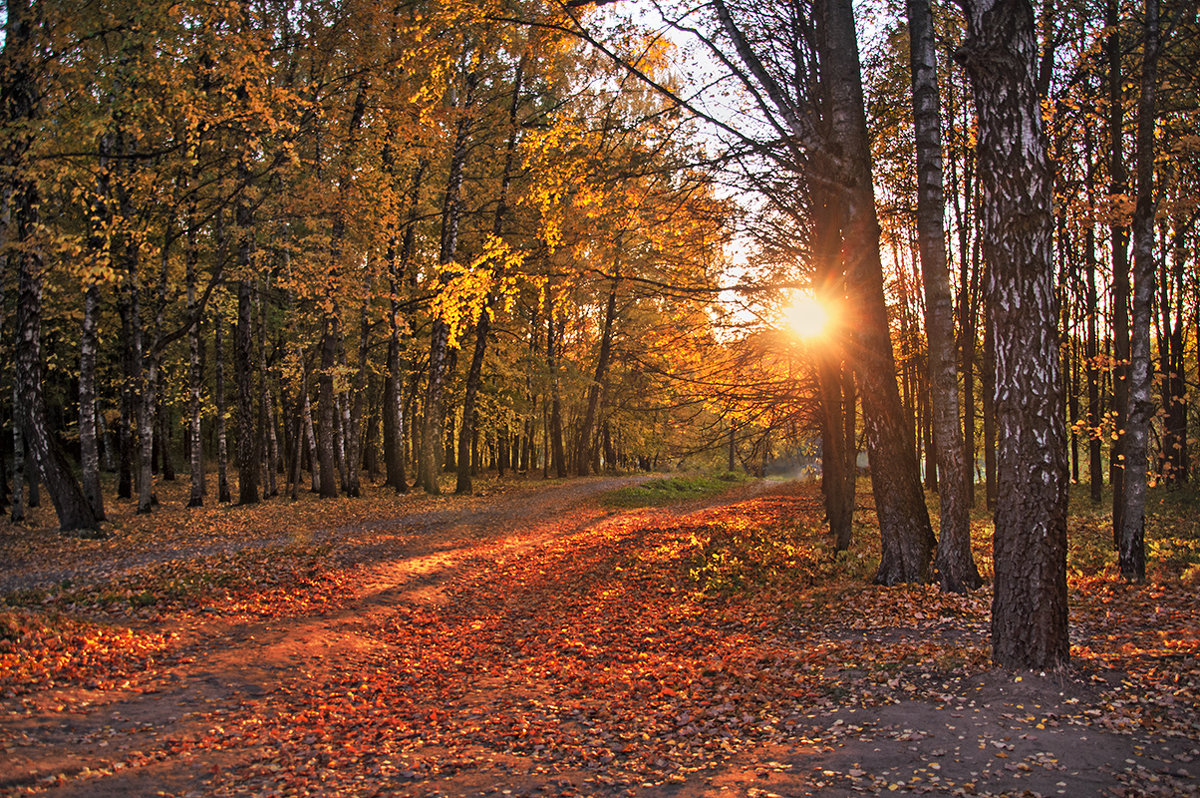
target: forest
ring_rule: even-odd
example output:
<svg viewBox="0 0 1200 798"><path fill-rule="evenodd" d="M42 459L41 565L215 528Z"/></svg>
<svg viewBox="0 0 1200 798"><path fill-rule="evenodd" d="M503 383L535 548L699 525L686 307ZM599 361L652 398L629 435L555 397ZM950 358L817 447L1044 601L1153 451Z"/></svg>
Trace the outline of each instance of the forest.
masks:
<svg viewBox="0 0 1200 798"><path fill-rule="evenodd" d="M1070 662L1078 503L1121 585L1145 586L1153 513L1194 496L1200 379L1200 25L1195 4L1090 0L1033 5L1027 0L879 0L663 1L579 0L6 0L0 63L0 460L0 496L11 553L25 531L97 554L160 516L164 542L219 508L307 530L313 506L353 517L442 496L466 509L489 494L658 472L724 472L714 491L775 475L819 474L819 497L797 501L824 531L831 561L847 563L873 538L864 584L937 588L951 602L990 590L988 661L1001 667L1053 671Z"/></svg>

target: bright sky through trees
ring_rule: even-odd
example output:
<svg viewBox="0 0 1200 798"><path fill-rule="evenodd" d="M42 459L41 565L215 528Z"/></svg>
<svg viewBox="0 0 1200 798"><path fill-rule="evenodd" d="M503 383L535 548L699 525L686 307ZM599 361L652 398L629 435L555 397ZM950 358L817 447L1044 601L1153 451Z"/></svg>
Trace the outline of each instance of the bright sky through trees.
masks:
<svg viewBox="0 0 1200 798"><path fill-rule="evenodd" d="M807 341L818 339L827 334L832 318L831 309L809 292L796 292L790 304L783 309L784 320L789 330L798 337Z"/></svg>

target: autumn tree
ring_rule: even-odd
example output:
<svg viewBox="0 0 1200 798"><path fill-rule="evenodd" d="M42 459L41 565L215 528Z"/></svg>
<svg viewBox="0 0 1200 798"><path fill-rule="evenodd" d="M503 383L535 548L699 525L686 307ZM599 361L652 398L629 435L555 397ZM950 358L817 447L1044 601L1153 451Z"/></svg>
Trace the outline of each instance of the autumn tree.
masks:
<svg viewBox="0 0 1200 798"><path fill-rule="evenodd" d="M1000 666L1026 668L1059 667L1068 660L1066 568L1066 523L1067 475L1065 430L1059 416L1062 399L1058 357L1057 306L1052 255L1051 170L1047 155L1037 83L1037 48L1032 7L1021 0L1004 0L994 3L964 2L969 35L960 53L970 75L979 122L978 155L985 227L984 252L988 265L988 321L995 343L995 406L998 447L998 486L994 538L995 582L992 615L993 660Z"/></svg>

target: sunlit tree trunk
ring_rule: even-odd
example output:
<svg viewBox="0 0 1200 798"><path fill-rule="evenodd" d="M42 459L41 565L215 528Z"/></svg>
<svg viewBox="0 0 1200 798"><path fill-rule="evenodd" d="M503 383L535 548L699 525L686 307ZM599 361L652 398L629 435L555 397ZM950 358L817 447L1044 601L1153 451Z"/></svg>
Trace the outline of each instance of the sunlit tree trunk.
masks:
<svg viewBox="0 0 1200 798"><path fill-rule="evenodd" d="M998 443L998 485L994 540L995 584L992 611L993 660L998 666L1014 668L1051 668L1066 664L1069 652L1066 577L1066 531L1067 489L1066 438L1060 415L1062 405L1054 270L1052 256L1052 170L1046 150L1036 78L1037 51L1033 12L1027 0L963 0L969 35L960 53L971 79L979 119L979 177L983 194L984 247L988 268L988 314L995 354L995 405Z"/></svg>
<svg viewBox="0 0 1200 798"><path fill-rule="evenodd" d="M1134 284L1127 428L1125 455L1124 505L1122 509L1118 561L1122 577L1128 581L1141 583L1145 580L1145 515L1150 424L1154 409L1151 388L1153 378L1150 347L1152 305L1155 299L1157 270L1155 252L1154 139L1155 132L1157 65L1160 49L1159 13L1158 0L1145 0L1143 61L1138 111L1136 154L1137 174L1137 197L1133 225L1134 251Z"/></svg>
<svg viewBox="0 0 1200 798"><path fill-rule="evenodd" d="M845 165L841 183L846 205L843 232L843 252L850 298L861 310L851 340L856 352L854 364L862 398L866 438L874 494L881 532L881 561L875 580L882 584L925 581L928 576L934 540L914 454L909 441L895 377L896 371L890 336L879 245L880 229L876 213L855 24L849 0L823 0L827 45L822 55L822 78L830 84L832 138L841 145Z"/></svg>

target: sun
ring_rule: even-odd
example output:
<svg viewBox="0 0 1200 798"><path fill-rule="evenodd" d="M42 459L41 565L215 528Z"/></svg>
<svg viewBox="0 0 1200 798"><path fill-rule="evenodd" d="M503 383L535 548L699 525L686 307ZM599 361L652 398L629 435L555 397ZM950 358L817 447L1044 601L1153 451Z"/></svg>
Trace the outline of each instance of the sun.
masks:
<svg viewBox="0 0 1200 798"><path fill-rule="evenodd" d="M797 292L794 296L792 301L784 310L784 317L788 327L797 337L804 339L810 339L822 337L827 333L831 322L831 316L827 306L809 292Z"/></svg>

